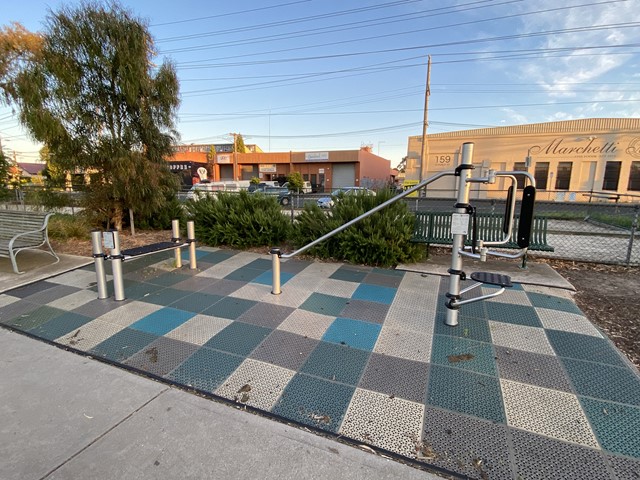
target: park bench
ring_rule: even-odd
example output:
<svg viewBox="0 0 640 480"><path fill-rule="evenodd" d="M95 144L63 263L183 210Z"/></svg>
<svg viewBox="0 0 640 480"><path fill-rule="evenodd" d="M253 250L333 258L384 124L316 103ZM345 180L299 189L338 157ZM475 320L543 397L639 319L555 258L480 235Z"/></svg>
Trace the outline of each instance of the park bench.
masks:
<svg viewBox="0 0 640 480"><path fill-rule="evenodd" d="M414 232L411 241L415 243L424 243L427 247L427 253L430 245L452 245L453 237L451 233L451 225L452 217L450 212L415 212ZM504 235L502 228L504 215L493 213L478 213L477 215L477 224L478 238L488 242L501 241ZM548 219L543 216L534 216L528 250L554 252L554 247L548 245L546 237ZM519 215L515 215L512 233L509 242L499 246L499 248L514 249L520 249L515 238L518 227ZM470 246L473 242L468 235L465 241L465 245ZM473 231L470 218L469 232Z"/></svg>
<svg viewBox="0 0 640 480"><path fill-rule="evenodd" d="M48 252L55 258L57 263L60 259L53 250L49 242L48 235L48 221L52 214L44 212L28 211L0 210L0 256L10 258L14 272L18 274L25 273L18 270L16 259L16 255L21 251L27 249L36 249L45 245L49 250Z"/></svg>

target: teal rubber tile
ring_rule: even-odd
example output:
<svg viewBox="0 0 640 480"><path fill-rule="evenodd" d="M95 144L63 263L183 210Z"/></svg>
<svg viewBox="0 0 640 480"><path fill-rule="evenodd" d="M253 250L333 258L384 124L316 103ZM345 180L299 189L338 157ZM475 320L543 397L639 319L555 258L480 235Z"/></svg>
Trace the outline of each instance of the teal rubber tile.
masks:
<svg viewBox="0 0 640 480"><path fill-rule="evenodd" d="M164 377L185 386L194 388L205 391L211 392L218 388L239 366L242 362L244 358L222 352L216 351L206 348L201 348L192 355L172 372Z"/></svg>
<svg viewBox="0 0 640 480"><path fill-rule="evenodd" d="M396 288L381 286L377 285L361 284L355 291L351 297L354 299L369 301L381 303L389 305L392 303L397 292Z"/></svg>
<svg viewBox="0 0 640 480"><path fill-rule="evenodd" d="M188 246L181 249L181 258L183 262L183 265L188 265L190 260L189 250ZM200 250L196 248L196 261L205 260L203 259L211 253L206 251Z"/></svg>
<svg viewBox="0 0 640 480"><path fill-rule="evenodd" d="M498 346L494 346L496 354L496 362L499 372L500 378L561 391L569 393L573 392L571 383L565 371L559 358L555 356L523 351L505 347Z"/></svg>
<svg viewBox="0 0 640 480"><path fill-rule="evenodd" d="M436 334L453 336L475 340L487 343L491 343L491 335L488 322L477 318L469 318L461 314L459 317L459 325L454 327L446 325L444 322L446 318L446 312L437 314L435 322L435 332Z"/></svg>
<svg viewBox="0 0 640 480"><path fill-rule="evenodd" d="M565 358L560 358L576 391L580 395L632 405L640 406L640 378L629 369Z"/></svg>
<svg viewBox="0 0 640 480"><path fill-rule="evenodd" d="M246 267L241 267L224 277L227 280L233 280L240 281L249 282L253 280L257 277L264 273L264 271L258 269L250 268Z"/></svg>
<svg viewBox="0 0 640 480"><path fill-rule="evenodd" d="M445 335L434 335L432 346L432 351L431 362L435 364L443 365L493 376L497 375L495 356L494 350L491 344L472 340L464 338Z"/></svg>
<svg viewBox="0 0 640 480"><path fill-rule="evenodd" d="M116 301L111 297L107 299L95 299L73 310L74 312L87 317L97 318L117 308L130 302L130 300L120 301Z"/></svg>
<svg viewBox="0 0 640 480"><path fill-rule="evenodd" d="M207 315L225 318L231 320L235 320L248 310L257 304L259 302L233 297L226 297L221 300L212 306L201 312Z"/></svg>
<svg viewBox="0 0 640 480"><path fill-rule="evenodd" d="M640 407L634 407L582 397L578 397L602 448L610 452L640 458Z"/></svg>
<svg viewBox="0 0 640 480"><path fill-rule="evenodd" d="M53 319L66 313L64 310L46 306L42 306L34 309L30 309L14 317L7 321L2 320L4 324L24 331L29 331ZM26 305L31 305L30 303Z"/></svg>
<svg viewBox="0 0 640 480"><path fill-rule="evenodd" d="M562 311L580 315L584 315L574 302L568 299L534 292L526 292L531 302L534 307L543 308Z"/></svg>
<svg viewBox="0 0 640 480"><path fill-rule="evenodd" d="M257 283L265 285L273 285L273 272L270 270L262 273L256 277L250 282ZM286 272L281 271L280 276L280 284L283 285L287 283L291 279L294 277L294 274Z"/></svg>
<svg viewBox="0 0 640 480"><path fill-rule="evenodd" d="M197 292L181 298L170 305L173 309L174 308L195 313L199 313L211 307L224 298L222 295L217 295Z"/></svg>
<svg viewBox="0 0 640 480"><path fill-rule="evenodd" d="M139 300L157 305L166 306L170 305L191 294L191 293L187 291L169 287L168 288L156 287L156 289L143 297L139 298ZM127 291L125 287L125 296L127 296Z"/></svg>
<svg viewBox="0 0 640 480"><path fill-rule="evenodd" d="M207 263L214 264L214 265L229 259L234 256L237 252L226 250L218 250L214 252L205 252L206 254L198 258L200 260Z"/></svg>
<svg viewBox="0 0 640 480"><path fill-rule="evenodd" d="M163 377L180 365L189 357L201 348L200 347L190 343L164 337L159 338L141 350L126 361L127 365L133 368L144 371L156 376Z"/></svg>
<svg viewBox="0 0 640 480"><path fill-rule="evenodd" d="M594 337L593 336L555 330L546 330L546 334L551 344L558 356L591 361L591 362L602 363L622 367L627 367L614 345L607 339Z"/></svg>
<svg viewBox="0 0 640 480"><path fill-rule="evenodd" d="M427 400L428 404L461 413L501 423L506 422L500 385L497 378L487 376L455 368L437 365L431 365Z"/></svg>
<svg viewBox="0 0 640 480"><path fill-rule="evenodd" d="M523 325L537 327L543 327L534 307L496 302L484 302L488 319L513 324Z"/></svg>
<svg viewBox="0 0 640 480"><path fill-rule="evenodd" d="M319 428L334 433L338 431L355 390L355 387L335 383L301 374L296 374L286 387L281 397L273 408L272 413L293 421Z"/></svg>
<svg viewBox="0 0 640 480"><path fill-rule="evenodd" d="M357 385L366 366L370 353L365 351L344 346L325 342L321 342L311 354L303 366L300 371L308 374L351 385Z"/></svg>
<svg viewBox="0 0 640 480"><path fill-rule="evenodd" d="M104 358L117 362L122 362L147 346L158 338L158 336L142 331L125 328L94 347L89 352L92 356Z"/></svg>
<svg viewBox="0 0 640 480"><path fill-rule="evenodd" d="M157 336L161 336L178 327L194 316L194 312L188 312L169 307L165 307L146 316L130 325L130 329L146 332Z"/></svg>
<svg viewBox="0 0 640 480"><path fill-rule="evenodd" d="M346 266L342 266L336 270L329 278L333 279L346 281L358 283L362 282L370 270L357 269L353 267Z"/></svg>
<svg viewBox="0 0 640 480"><path fill-rule="evenodd" d="M382 326L380 324L372 323L346 318L338 317L329 327L323 335L322 340L328 342L368 351L372 351L375 345Z"/></svg>
<svg viewBox="0 0 640 480"><path fill-rule="evenodd" d="M305 310L329 316L339 316L349 301L349 299L335 296L318 293L312 293L307 300L298 308Z"/></svg>
<svg viewBox="0 0 640 480"><path fill-rule="evenodd" d="M244 357L248 355L271 333L272 329L246 323L238 322L233 322L217 334L204 344L205 347L220 350L242 356Z"/></svg>
<svg viewBox="0 0 640 480"><path fill-rule="evenodd" d="M53 341L57 338L67 334L82 327L84 325L92 320L91 318L71 312L66 312L30 330L29 333L45 339Z"/></svg>

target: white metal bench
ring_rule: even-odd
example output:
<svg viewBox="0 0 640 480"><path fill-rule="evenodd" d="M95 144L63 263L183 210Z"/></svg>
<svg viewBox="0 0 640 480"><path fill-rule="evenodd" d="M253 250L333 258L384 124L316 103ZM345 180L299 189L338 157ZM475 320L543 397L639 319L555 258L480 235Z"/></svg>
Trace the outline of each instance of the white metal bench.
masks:
<svg viewBox="0 0 640 480"><path fill-rule="evenodd" d="M47 247L51 255L55 258L57 263L60 259L53 250L49 242L48 235L48 222L52 213L29 211L0 210L0 256L10 258L14 272L18 274L24 273L19 270L16 261L16 255L21 251L25 249L36 249L43 246Z"/></svg>

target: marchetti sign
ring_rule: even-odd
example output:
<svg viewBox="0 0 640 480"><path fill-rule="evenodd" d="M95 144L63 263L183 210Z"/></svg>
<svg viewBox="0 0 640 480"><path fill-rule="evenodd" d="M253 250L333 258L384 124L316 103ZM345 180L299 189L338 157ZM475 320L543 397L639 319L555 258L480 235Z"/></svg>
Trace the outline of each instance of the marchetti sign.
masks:
<svg viewBox="0 0 640 480"><path fill-rule="evenodd" d="M305 161L310 162L319 162L328 161L329 157L329 152L306 152L305 155Z"/></svg>
<svg viewBox="0 0 640 480"><path fill-rule="evenodd" d="M595 137L587 138L578 142L567 141L560 136L546 143L531 146L529 150L532 155L545 156L598 157L615 156L618 150L619 142L599 140Z"/></svg>

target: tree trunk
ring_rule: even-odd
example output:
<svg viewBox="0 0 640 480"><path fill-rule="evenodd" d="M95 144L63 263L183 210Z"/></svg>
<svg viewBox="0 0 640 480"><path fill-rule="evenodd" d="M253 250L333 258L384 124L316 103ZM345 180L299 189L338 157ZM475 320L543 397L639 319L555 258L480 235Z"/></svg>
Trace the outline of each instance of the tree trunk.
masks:
<svg viewBox="0 0 640 480"><path fill-rule="evenodd" d="M134 212L132 208L130 208L129 211L130 228L132 237L135 237L135 233L134 216Z"/></svg>

